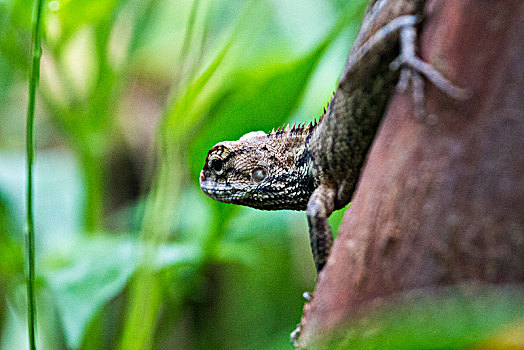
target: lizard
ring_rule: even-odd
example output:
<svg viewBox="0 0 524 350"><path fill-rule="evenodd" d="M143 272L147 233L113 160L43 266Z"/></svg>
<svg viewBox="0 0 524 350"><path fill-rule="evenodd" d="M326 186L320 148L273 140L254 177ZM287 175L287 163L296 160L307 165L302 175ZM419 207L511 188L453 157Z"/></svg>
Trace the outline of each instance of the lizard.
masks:
<svg viewBox="0 0 524 350"><path fill-rule="evenodd" d="M426 0L371 0L366 9L361 28L348 57L337 88L330 102L318 122L282 127L267 133L261 131L247 133L236 141L222 141L209 150L200 178L201 189L208 196L221 202L237 204L265 210L276 210L285 209L306 211L311 247L317 272L321 271L326 264L333 241L333 237L328 218L334 210L341 209L350 202L370 147L396 87L402 90L411 89L414 113L420 117L424 116L424 77L446 94L457 99L467 99L468 91L455 86L431 65L421 60L416 54L416 44L417 26L421 21Z"/></svg>

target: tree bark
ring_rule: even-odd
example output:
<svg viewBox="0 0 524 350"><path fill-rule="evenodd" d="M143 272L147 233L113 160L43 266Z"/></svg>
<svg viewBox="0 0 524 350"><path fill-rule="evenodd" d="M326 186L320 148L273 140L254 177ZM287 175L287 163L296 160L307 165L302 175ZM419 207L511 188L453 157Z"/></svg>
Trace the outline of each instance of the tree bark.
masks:
<svg viewBox="0 0 524 350"><path fill-rule="evenodd" d="M425 91L426 111L437 117L420 120L414 118L410 95L397 93L392 99L381 129L374 142L350 208L347 212L327 265L320 275L313 301L305 308L300 343L304 347L354 317L358 311L376 299L419 288L436 288L473 280L491 284L524 283L524 1L434 0L427 3L425 20L421 25L419 54L455 84L471 91L473 96L465 102L451 100L427 81Z"/></svg>

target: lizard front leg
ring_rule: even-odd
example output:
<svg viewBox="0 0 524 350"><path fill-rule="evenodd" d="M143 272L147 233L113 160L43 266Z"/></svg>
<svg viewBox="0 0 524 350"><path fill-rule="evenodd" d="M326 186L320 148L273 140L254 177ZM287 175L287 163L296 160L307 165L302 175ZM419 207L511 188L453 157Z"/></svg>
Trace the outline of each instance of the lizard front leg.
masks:
<svg viewBox="0 0 524 350"><path fill-rule="evenodd" d="M334 210L334 204L336 193L334 189L325 185L320 185L313 193L310 198L308 203L306 212L308 221L311 247L317 272L320 272L326 263L333 241L333 236L331 228L328 221L328 218Z"/></svg>
<svg viewBox="0 0 524 350"><path fill-rule="evenodd" d="M452 98L459 100L465 100L471 95L467 89L460 88L455 86L430 64L420 59L416 54L416 28L409 24L402 27L400 33L400 44L401 54L390 65L390 69L396 70L402 67L401 73L398 85L399 91L405 91L410 82L415 113L417 117L425 117L424 98L424 81L421 75L423 75L434 85L440 90Z"/></svg>
<svg viewBox="0 0 524 350"><path fill-rule="evenodd" d="M470 94L468 90L456 86L442 75L439 71L430 64L420 59L416 53L416 43L417 35L416 26L420 21L420 16L414 15L403 15L394 19L379 29L356 50L348 59L347 65L340 81L340 87L348 92L353 88L363 79L367 79L366 71L361 69L358 63L377 55L382 50L384 45L396 35L399 35L400 54L390 65L391 70L402 68L398 85L399 90L405 91L410 84L411 89L415 115L421 117L426 115L424 107L424 81L422 75L443 92L454 99L463 100L469 98Z"/></svg>
<svg viewBox="0 0 524 350"><path fill-rule="evenodd" d="M336 192L333 188L325 185L320 185L312 194L308 202L306 214L307 214L311 247L317 272L318 274L327 262L333 241L333 237L331 228L329 224L328 219L334 209L334 204ZM298 346L298 340L301 334L302 328L302 319L295 329L290 333L290 341L296 349ZM312 294L306 292L303 295L307 301L304 307L304 314L307 309L309 304L312 299Z"/></svg>

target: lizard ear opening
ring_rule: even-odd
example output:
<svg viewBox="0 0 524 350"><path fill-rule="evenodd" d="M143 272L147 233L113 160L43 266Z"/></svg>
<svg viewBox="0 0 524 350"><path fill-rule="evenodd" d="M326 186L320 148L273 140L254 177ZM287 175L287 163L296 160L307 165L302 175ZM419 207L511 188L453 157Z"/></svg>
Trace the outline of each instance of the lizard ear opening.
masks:
<svg viewBox="0 0 524 350"><path fill-rule="evenodd" d="M259 183L263 181L266 177L267 175L267 171L263 168L257 168L253 170L252 175L252 181L255 183Z"/></svg>

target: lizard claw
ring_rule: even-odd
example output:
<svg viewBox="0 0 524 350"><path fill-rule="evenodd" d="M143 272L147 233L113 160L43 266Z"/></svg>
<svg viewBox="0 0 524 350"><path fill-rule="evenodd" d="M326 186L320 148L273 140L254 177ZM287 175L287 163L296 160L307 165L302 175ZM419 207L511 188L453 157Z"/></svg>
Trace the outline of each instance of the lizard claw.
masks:
<svg viewBox="0 0 524 350"><path fill-rule="evenodd" d="M294 348L298 348L299 345L298 340L300 336L302 328L301 330L301 324L297 324L297 326L290 334L290 341Z"/></svg>
<svg viewBox="0 0 524 350"><path fill-rule="evenodd" d="M296 348L298 348L299 344L298 342L302 331L302 322L303 318L302 318L300 323L296 325L298 326L290 333L290 341L292 345ZM306 299L306 302L304 306L304 310L303 314L305 314L307 311L309 307L309 303L313 300L314 295L310 292L304 292L302 296Z"/></svg>
<svg viewBox="0 0 524 350"><path fill-rule="evenodd" d="M314 294L310 292L304 292L302 296L303 296L303 297L307 302L311 302L313 299Z"/></svg>
<svg viewBox="0 0 524 350"><path fill-rule="evenodd" d="M402 93L405 93L411 84L411 90L414 109L415 114L417 118L422 119L434 120L436 123L436 118L428 118L425 109L424 86L424 81L422 77L419 72L409 67L403 67L400 73L400 77L397 86L397 90ZM394 70L398 69L402 64L398 58L394 61L390 65L390 69Z"/></svg>

